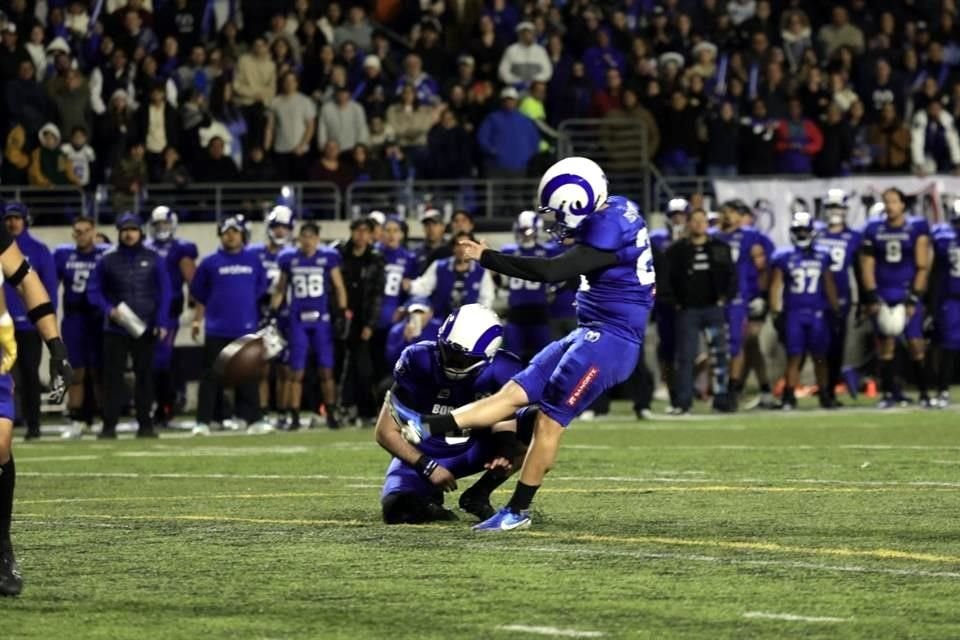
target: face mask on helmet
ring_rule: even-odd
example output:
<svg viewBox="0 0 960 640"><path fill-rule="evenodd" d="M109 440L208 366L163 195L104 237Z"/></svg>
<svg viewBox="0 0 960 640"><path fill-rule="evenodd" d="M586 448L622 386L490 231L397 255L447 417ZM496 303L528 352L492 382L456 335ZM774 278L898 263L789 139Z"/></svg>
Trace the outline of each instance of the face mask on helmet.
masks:
<svg viewBox="0 0 960 640"><path fill-rule="evenodd" d="M267 227L267 236L271 243L277 246L286 246L291 242L292 236L292 232L291 228L281 224L274 224Z"/></svg>
<svg viewBox="0 0 960 640"><path fill-rule="evenodd" d="M601 168L594 161L581 157L569 157L561 160L550 167L541 179L538 190L539 213L545 214L544 223L551 221L551 232L562 237L571 235L587 216L595 212L607 199L607 179Z"/></svg>
<svg viewBox="0 0 960 640"><path fill-rule="evenodd" d="M172 224L166 221L159 222L153 222L151 225L151 235L155 240L163 242L167 241L173 238L174 233L174 229Z"/></svg>
<svg viewBox="0 0 960 640"><path fill-rule="evenodd" d="M804 227L791 228L790 234L792 243L798 248L805 249L810 247L813 241L813 235L812 230Z"/></svg>
<svg viewBox="0 0 960 640"><path fill-rule="evenodd" d="M173 238L176 229L177 221L177 216L169 207L163 206L159 206L152 211L150 221L150 232L154 240L162 242L166 242Z"/></svg>
<svg viewBox="0 0 960 640"><path fill-rule="evenodd" d="M488 362L486 355L469 354L461 345L448 341L440 341L439 344L440 354L443 370L446 376L451 379L461 379L479 372Z"/></svg>
<svg viewBox="0 0 960 640"><path fill-rule="evenodd" d="M830 225L841 225L845 223L846 209L838 206L830 206L825 209L827 223Z"/></svg>

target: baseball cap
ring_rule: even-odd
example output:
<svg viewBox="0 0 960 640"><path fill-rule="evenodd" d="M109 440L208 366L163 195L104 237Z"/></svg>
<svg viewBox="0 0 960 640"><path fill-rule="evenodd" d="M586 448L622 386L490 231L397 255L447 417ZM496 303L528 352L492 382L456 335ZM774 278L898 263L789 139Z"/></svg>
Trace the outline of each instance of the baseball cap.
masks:
<svg viewBox="0 0 960 640"><path fill-rule="evenodd" d="M529 21L520 21L515 28L515 32L519 33L525 30L534 31L535 27L533 23Z"/></svg>
<svg viewBox="0 0 960 640"><path fill-rule="evenodd" d="M118 219L116 223L116 229L121 230L133 228L141 229L143 225L142 221L138 215L132 212L124 212Z"/></svg>
<svg viewBox="0 0 960 640"><path fill-rule="evenodd" d="M443 224L443 219L442 214L438 209L432 208L424 211L424 212L420 217L420 222L425 223L429 222Z"/></svg>
<svg viewBox="0 0 960 640"><path fill-rule="evenodd" d="M378 56L372 54L365 56L363 63L363 68L370 68L381 69L381 62Z"/></svg>
<svg viewBox="0 0 960 640"><path fill-rule="evenodd" d="M376 225L381 226L386 222L387 217L383 212L379 211L372 211L367 215L367 219Z"/></svg>
<svg viewBox="0 0 960 640"><path fill-rule="evenodd" d="M29 214L27 206L23 203L18 201L9 201L3 208L3 213L2 217L5 219L9 217L20 217L25 219L28 218Z"/></svg>
<svg viewBox="0 0 960 640"><path fill-rule="evenodd" d="M513 99L515 100L519 98L519 95L516 89L512 87L506 87L500 91L500 99Z"/></svg>
<svg viewBox="0 0 960 640"><path fill-rule="evenodd" d="M457 59L457 64L466 64L471 66L475 66L475 60L473 56L468 54L461 54Z"/></svg>

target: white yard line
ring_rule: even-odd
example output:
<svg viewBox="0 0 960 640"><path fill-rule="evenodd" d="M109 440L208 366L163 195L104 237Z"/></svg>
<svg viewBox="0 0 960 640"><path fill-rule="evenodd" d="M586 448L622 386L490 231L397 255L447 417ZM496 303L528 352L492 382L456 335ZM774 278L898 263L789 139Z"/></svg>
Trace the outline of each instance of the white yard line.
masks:
<svg viewBox="0 0 960 640"><path fill-rule="evenodd" d="M500 631L518 632L557 637L582 638L597 638L605 636L603 632L595 631L588 631L572 629L565 629L548 626L534 626L526 625L512 624L510 625L500 625L494 628Z"/></svg>
<svg viewBox="0 0 960 640"><path fill-rule="evenodd" d="M849 622L853 618L807 616L785 613L780 613L758 612L750 611L752 612L745 612L742 617L749 619L757 619L813 623L830 623Z"/></svg>

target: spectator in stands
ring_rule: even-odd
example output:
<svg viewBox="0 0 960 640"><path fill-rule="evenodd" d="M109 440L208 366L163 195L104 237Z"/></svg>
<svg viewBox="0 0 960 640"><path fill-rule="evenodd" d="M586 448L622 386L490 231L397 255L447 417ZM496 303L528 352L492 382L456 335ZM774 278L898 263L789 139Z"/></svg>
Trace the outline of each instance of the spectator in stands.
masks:
<svg viewBox="0 0 960 640"><path fill-rule="evenodd" d="M53 105L41 87L36 81L33 63L27 59L20 62L17 77L7 82L5 88L5 100L7 117L24 125L29 132L36 132L45 123L54 117Z"/></svg>
<svg viewBox="0 0 960 640"><path fill-rule="evenodd" d="M426 147L428 131L436 122L439 115L438 108L417 99L413 85L407 85L402 88L399 102L390 106L387 110L386 121L395 133L397 142L411 158L414 163L419 166L423 160L422 155Z"/></svg>
<svg viewBox="0 0 960 640"><path fill-rule="evenodd" d="M805 52L813 47L812 32L807 14L801 9L793 9L783 13L781 20L782 27L780 33L783 44L784 55L791 73L797 72L801 66Z"/></svg>
<svg viewBox="0 0 960 640"><path fill-rule="evenodd" d="M27 173L30 163L30 156L25 127L18 123L10 129L7 135L3 159L0 168L0 183L7 185L25 185L29 182Z"/></svg>
<svg viewBox="0 0 960 640"><path fill-rule="evenodd" d="M367 55L363 62L363 76L350 97L362 106L367 119L377 116L384 116L388 105L387 97L391 95L390 88L392 84L383 72L380 59L374 55Z"/></svg>
<svg viewBox="0 0 960 640"><path fill-rule="evenodd" d="M824 85L822 73L819 67L812 67L807 70L803 86L796 92L796 96L800 99L804 116L810 119L817 119L825 111L831 100L831 95Z"/></svg>
<svg viewBox="0 0 960 640"><path fill-rule="evenodd" d="M828 177L848 175L850 171L850 161L853 150L853 143L849 124L844 118L840 105L836 102L832 102L827 109L826 116L821 127L823 138L823 144L814 161L814 173L820 177Z"/></svg>
<svg viewBox="0 0 960 640"><path fill-rule="evenodd" d="M52 99L59 117L58 124L63 131L71 131L78 127L82 127L88 131L92 131L93 115L89 87L79 70L71 69L67 72L65 85L59 90L52 94Z"/></svg>
<svg viewBox="0 0 960 640"><path fill-rule="evenodd" d="M449 109L444 109L437 124L432 127L428 135L428 150L426 157L425 177L429 179L455 179L469 177L472 171L472 164L474 152L472 137L459 123L455 114Z"/></svg>
<svg viewBox="0 0 960 640"><path fill-rule="evenodd" d="M646 154L641 163L648 163L656 155L660 145L660 131L654 116L639 102L639 98L635 90L628 88L623 91L623 103L622 108L613 109L606 114L606 118L612 121L618 121L616 125L612 123L604 127L604 144L611 159L603 165L609 173L642 170L642 166L630 162L629 158L635 158L638 150L625 147L624 129L641 126L645 137L645 145L642 152Z"/></svg>
<svg viewBox="0 0 960 640"><path fill-rule="evenodd" d="M914 114L911 135L911 159L913 171L920 175L955 172L960 164L960 140L953 117L944 108L938 95L937 98L929 101L924 109L919 110Z"/></svg>
<svg viewBox="0 0 960 640"><path fill-rule="evenodd" d="M336 141L342 150L348 151L358 144L369 144L369 131L364 110L357 102L353 100L348 87L338 87L335 92L333 101L324 104L320 111L317 135L318 146L321 150L329 139Z"/></svg>
<svg viewBox="0 0 960 640"><path fill-rule="evenodd" d="M340 148L334 140L328 140L323 149L321 157L316 160L310 169L308 177L313 182L327 182L335 184L341 191L345 191L352 182L354 177L349 163L343 161L340 156Z"/></svg>
<svg viewBox="0 0 960 640"><path fill-rule="evenodd" d="M485 156L484 162L486 175L490 178L519 178L525 175L527 164L537 152L540 139L539 133L532 120L517 111L518 93L513 87L506 87L500 92L501 108L485 118L477 132L477 141Z"/></svg>
<svg viewBox="0 0 960 640"><path fill-rule="evenodd" d="M588 77L596 89L605 86L606 80L606 74L609 69L617 69L621 75L626 72L624 54L612 46L609 31L601 28L597 33L597 40L594 46L587 49L584 54L583 59Z"/></svg>
<svg viewBox="0 0 960 640"><path fill-rule="evenodd" d="M115 167L127 152L129 145L136 135L135 113L130 108L127 94L123 89L117 89L109 101L109 109L97 118L95 125L94 142L94 147L104 169Z"/></svg>
<svg viewBox="0 0 960 640"><path fill-rule="evenodd" d="M553 72L552 65L545 49L535 41L534 27L531 22L525 21L518 24L516 28L517 41L506 48L500 61L498 69L498 74L501 81L508 85L523 89L528 88L533 81L549 82Z"/></svg>
<svg viewBox="0 0 960 640"><path fill-rule="evenodd" d="M383 117L378 116L374 116L369 120L370 140L370 147L372 152L376 155L381 155L384 147L388 141L395 141L396 137L396 133L391 126L387 125Z"/></svg>
<svg viewBox="0 0 960 640"><path fill-rule="evenodd" d="M94 112L99 115L107 112L107 103L115 94L119 90L123 90L131 101L134 95L134 74L132 68L129 64L127 54L121 49L113 49L108 62L99 66L91 72L90 81L91 100ZM135 102L131 107L136 108Z"/></svg>
<svg viewBox="0 0 960 640"><path fill-rule="evenodd" d="M175 109L166 102L163 85L152 87L150 94L149 103L139 110L137 128L138 133L143 139L146 151L146 158L150 179L158 180L163 170L163 152L169 146L179 147L180 141L180 127L179 116Z"/></svg>
<svg viewBox="0 0 960 640"><path fill-rule="evenodd" d="M62 145L61 149L72 169L73 174L77 179L79 187L87 187L90 183L93 172L93 165L96 160L96 154L92 147L87 143L88 139L87 130L81 126L77 126L71 132L70 142Z"/></svg>
<svg viewBox="0 0 960 640"><path fill-rule="evenodd" d="M198 163L197 168L194 174L198 182L213 183L217 182L234 183L238 181L240 175L236 165L230 156L225 153L225 141L219 137L213 137L207 148L207 155L202 162Z"/></svg>
<svg viewBox="0 0 960 640"><path fill-rule="evenodd" d="M142 142L132 138L128 143L127 155L114 166L111 175L111 186L113 187L112 202L115 211L133 210L136 201L140 199L148 174L144 156L145 150Z"/></svg>
<svg viewBox="0 0 960 640"><path fill-rule="evenodd" d="M209 95L211 80L208 76L206 70L207 53L204 47L198 44L191 47L189 61L175 69L174 78L179 91L183 91L189 89L193 89L205 95Z"/></svg>
<svg viewBox="0 0 960 640"><path fill-rule="evenodd" d="M739 152L739 173L748 175L755 174L769 174L775 165L776 154L775 147L775 135L777 122L768 117L765 102L759 98L752 102L752 111L750 116L741 119L741 132L739 138L740 145Z"/></svg>
<svg viewBox="0 0 960 640"><path fill-rule="evenodd" d="M502 40L497 36L494 22L490 15L485 14L480 17L478 25L479 36L470 44L469 53L476 62L478 79L493 81L498 78L498 67L504 52L504 45Z"/></svg>
<svg viewBox="0 0 960 640"><path fill-rule="evenodd" d="M263 144L264 138L266 111L273 102L277 87L276 65L272 59L265 39L258 38L254 40L252 51L241 56L237 64L234 77L234 89L237 101L241 107L249 129L249 143L256 146Z"/></svg>
<svg viewBox="0 0 960 640"><path fill-rule="evenodd" d="M239 61L241 57L249 51L249 47L248 43L240 39L240 33L235 20L228 20L221 29L218 40L218 45L226 57L235 61Z"/></svg>
<svg viewBox="0 0 960 640"><path fill-rule="evenodd" d="M141 49L146 53L153 53L158 47L158 40L153 30L143 25L143 19L136 10L127 10L123 18L123 31L116 36L116 45L126 53L129 58L134 58L136 49Z"/></svg>
<svg viewBox="0 0 960 640"><path fill-rule="evenodd" d="M278 177L275 166L262 147L257 146L252 148L244 164L241 177L244 182L271 182L276 181Z"/></svg>
<svg viewBox="0 0 960 640"><path fill-rule="evenodd" d="M778 121L775 129L777 157L776 167L777 171L782 173L805 174L812 173L814 156L820 151L823 145L823 136L817 125L812 121L804 117L800 100L792 97L788 105L789 117Z"/></svg>
<svg viewBox="0 0 960 640"><path fill-rule="evenodd" d="M71 185L79 185L80 181L74 173L73 169L66 156L60 148L61 135L57 126L52 123L47 123L40 129L38 137L40 144L31 154L31 158L29 170L29 181L31 186L48 187Z"/></svg>
<svg viewBox="0 0 960 640"><path fill-rule="evenodd" d="M622 107L622 99L623 85L621 73L617 68L611 68L606 70L606 84L603 90L594 90L591 100L591 106L590 110L593 117L600 118L604 117L610 110Z"/></svg>
<svg viewBox="0 0 960 640"><path fill-rule="evenodd" d="M867 136L873 151L871 170L880 173L898 173L910 169L911 153L911 132L899 117L894 102L888 102L881 108L879 120L869 128Z"/></svg>
<svg viewBox="0 0 960 640"><path fill-rule="evenodd" d="M230 154L237 166L242 166L245 153L244 142L248 130L246 121L241 110L235 105L233 85L227 78L220 76L213 82L210 99L210 114L214 122L222 125L229 132L232 144Z"/></svg>
<svg viewBox="0 0 960 640"><path fill-rule="evenodd" d="M415 53L422 59L424 71L435 79L442 85L449 76L449 55L444 49L440 37L442 28L438 20L432 17L426 17L421 22L419 37L414 48Z"/></svg>
<svg viewBox="0 0 960 640"><path fill-rule="evenodd" d="M277 75L280 79L287 73L292 72L298 74L301 69L301 65L293 55L293 52L288 42L285 38L276 38L270 46L271 56L276 66Z"/></svg>
<svg viewBox="0 0 960 640"><path fill-rule="evenodd" d="M404 60L404 73L398 80L395 94L402 96L404 88L408 86L413 89L416 99L419 104L429 105L438 102L440 98L439 88L435 80L422 70L422 61L416 53L410 53Z"/></svg>
<svg viewBox="0 0 960 640"><path fill-rule="evenodd" d="M545 107L546 93L546 82L536 81L531 84L528 94L519 103L518 111L525 115L533 121L541 133L540 152L547 152L551 146L551 142L546 138L550 135L554 140L559 134L547 125L547 115Z"/></svg>
<svg viewBox="0 0 960 640"><path fill-rule="evenodd" d="M20 43L16 25L13 23L9 22L2 28L2 48L0 48L0 72L3 80L7 81L15 78L18 74L19 67L21 62L31 60L24 46Z"/></svg>
<svg viewBox="0 0 960 640"><path fill-rule="evenodd" d="M308 153L316 126L316 107L311 99L299 92L299 83L295 74L288 72L282 79L282 93L274 98L270 105L270 116L268 120L267 147L271 141L278 174L297 180L304 180L308 167Z"/></svg>
<svg viewBox="0 0 960 640"><path fill-rule="evenodd" d="M294 34L286 29L286 12L281 9L274 9L270 21L270 29L266 32L265 37L268 47L272 49L278 40L282 40L287 44L291 57L295 64L299 64L301 57L300 44ZM281 75L279 68L279 61L275 60L278 64L278 76Z"/></svg>
<svg viewBox="0 0 960 640"><path fill-rule="evenodd" d="M37 81L42 82L45 77L47 65L45 48L43 43L44 35L43 27L38 24L34 24L30 30L28 39L25 45L25 49L36 70Z"/></svg>
<svg viewBox="0 0 960 640"><path fill-rule="evenodd" d="M739 143L740 125L736 118L733 104L728 101L724 101L708 115L704 132L705 171L708 176L717 177L724 177L736 176L738 172L737 166Z"/></svg>
<svg viewBox="0 0 960 640"><path fill-rule="evenodd" d="M838 4L833 7L831 15L831 23L821 27L817 35L818 42L822 49L824 58L828 59L832 57L836 50L843 46L849 46L857 55L865 50L865 41L863 31L855 25L850 23L848 10L845 6Z"/></svg>
<svg viewBox="0 0 960 640"><path fill-rule="evenodd" d="M662 114L659 126L661 132L660 169L666 175L683 176L694 175L699 154L697 135L697 115L689 104L687 96L682 89L677 88L671 93L669 106Z"/></svg>
<svg viewBox="0 0 960 640"><path fill-rule="evenodd" d="M866 102L869 120L875 121L886 104L893 103L897 114L905 114L906 100L906 92L901 78L894 71L889 61L881 56L875 63L872 77L860 93L860 97Z"/></svg>
<svg viewBox="0 0 960 640"><path fill-rule="evenodd" d="M863 103L858 100L852 104L847 117L847 122L851 143L850 168L852 172L861 173L867 172L872 163L873 149L868 141L868 126L865 119L865 108Z"/></svg>
<svg viewBox="0 0 960 640"><path fill-rule="evenodd" d="M580 61L574 61L571 66L570 79L562 85L556 86L551 83L552 88L548 100L548 111L550 123L555 126L564 120L575 118L585 118L590 114L592 106L593 90L586 76L584 64Z"/></svg>
<svg viewBox="0 0 960 640"><path fill-rule="evenodd" d="M160 183L169 184L179 188L186 187L192 180L189 170L183 162L177 149L173 147L167 147L163 153L163 160L162 171L160 175Z"/></svg>
<svg viewBox="0 0 960 640"><path fill-rule="evenodd" d="M338 46L347 41L351 41L360 49L365 51L370 49L372 41L373 28L366 14L365 8L361 5L352 5L348 11L347 20L335 28L333 34L333 45Z"/></svg>
<svg viewBox="0 0 960 640"><path fill-rule="evenodd" d="M377 176L376 180L387 180L401 182L414 178L415 173L415 169L410 161L407 157L402 147L392 140L388 140L383 149L383 157L379 161L375 162L375 168L371 171Z"/></svg>

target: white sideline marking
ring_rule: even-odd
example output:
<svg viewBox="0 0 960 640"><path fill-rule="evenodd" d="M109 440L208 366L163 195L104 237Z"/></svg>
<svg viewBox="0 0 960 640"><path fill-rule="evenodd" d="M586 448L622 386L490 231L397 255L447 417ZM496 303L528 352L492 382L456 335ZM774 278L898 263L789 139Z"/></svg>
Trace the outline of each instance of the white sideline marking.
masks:
<svg viewBox="0 0 960 640"><path fill-rule="evenodd" d="M277 446L275 447L208 447L185 449L168 449L157 451L126 451L113 453L114 457L129 457L133 458L152 457L160 458L177 457L233 457L252 456L266 454L281 454L288 455L309 453L312 448L305 446Z"/></svg>
<svg viewBox="0 0 960 640"><path fill-rule="evenodd" d="M752 612L745 612L742 617L750 619L760 619L775 620L797 622L826 623L849 622L853 618L824 617L803 616L799 615L784 613Z"/></svg>
<svg viewBox="0 0 960 640"><path fill-rule="evenodd" d="M103 456L97 455L65 455L63 456L41 456L35 457L23 456L22 460L27 461L38 461L42 462L61 461L95 460L99 459ZM22 456L17 456L17 459L20 460Z"/></svg>
<svg viewBox="0 0 960 640"><path fill-rule="evenodd" d="M521 632L558 637L585 638L595 638L602 637L605 633L597 631L586 631L571 629L563 629L555 627L545 626L539 626L515 625L500 625L495 628L496 630Z"/></svg>

